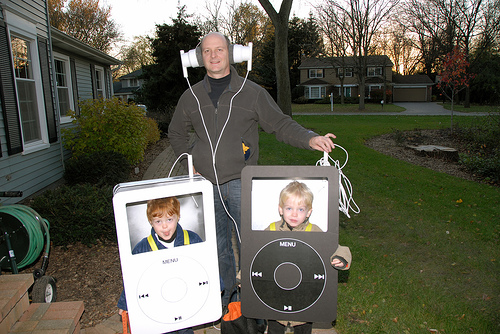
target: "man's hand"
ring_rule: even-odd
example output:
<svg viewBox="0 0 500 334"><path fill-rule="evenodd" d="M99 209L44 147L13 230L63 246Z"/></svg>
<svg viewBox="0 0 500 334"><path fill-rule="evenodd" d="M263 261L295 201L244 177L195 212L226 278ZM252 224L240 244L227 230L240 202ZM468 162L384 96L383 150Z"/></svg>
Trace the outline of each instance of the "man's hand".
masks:
<svg viewBox="0 0 500 334"><path fill-rule="evenodd" d="M311 148L316 150L330 153L334 148L334 144L332 140L329 138L331 138L335 139L336 137L333 133L329 133L324 136L318 136L314 137L309 140L309 145Z"/></svg>

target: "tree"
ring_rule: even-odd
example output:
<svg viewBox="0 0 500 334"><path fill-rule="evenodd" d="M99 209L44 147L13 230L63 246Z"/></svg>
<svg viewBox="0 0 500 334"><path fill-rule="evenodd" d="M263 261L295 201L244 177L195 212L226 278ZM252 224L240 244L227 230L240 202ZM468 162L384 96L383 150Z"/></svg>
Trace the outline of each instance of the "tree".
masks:
<svg viewBox="0 0 500 334"><path fill-rule="evenodd" d="M49 14L52 26L81 41L103 52L108 52L114 43L120 39L121 35L116 24L111 18L111 6L99 7L99 0L70 0L66 5L66 0L49 0Z"/></svg>
<svg viewBox="0 0 500 334"><path fill-rule="evenodd" d="M365 86L365 81L367 73L367 56L373 53L373 41L374 37L386 22L394 7L398 4L398 0L326 0L324 5L317 6L316 11L324 13L324 17L328 18L331 27L338 30L343 34L348 46L349 51L354 60L355 67L354 71L358 79L359 98L359 110L364 110Z"/></svg>
<svg viewBox="0 0 500 334"><path fill-rule="evenodd" d="M127 74L139 69L147 65L154 63L151 46L150 38L147 36L135 36L131 44L122 46L119 53L119 59L122 61L122 65L119 71L115 71L113 75L119 76Z"/></svg>
<svg viewBox="0 0 500 334"><path fill-rule="evenodd" d="M136 92L136 100L145 104L149 110L168 113L177 102L184 91L188 88L186 80L184 81L179 51L184 49L186 52L199 43L201 34L197 26L186 23L185 6L181 6L178 11L177 18L173 19L173 25L166 24L156 25L156 38L151 40L152 53L155 63L143 67L143 74L141 78L145 80L143 85L140 90ZM190 69L189 77L191 82L198 82L203 78L204 72L202 68Z"/></svg>
<svg viewBox="0 0 500 334"><path fill-rule="evenodd" d="M277 82L277 102L282 111L286 114L292 116L291 105L291 93L288 63L288 22L293 0L283 0L278 14L269 0L258 0L270 18L275 28L275 63Z"/></svg>
<svg viewBox="0 0 500 334"><path fill-rule="evenodd" d="M443 64L443 69L440 75L438 86L446 97L451 100L451 131L453 131L453 113L454 101L459 92L468 87L470 82L475 75L468 73L469 62L467 61L465 52L458 47L460 46L455 46L452 52L448 53Z"/></svg>

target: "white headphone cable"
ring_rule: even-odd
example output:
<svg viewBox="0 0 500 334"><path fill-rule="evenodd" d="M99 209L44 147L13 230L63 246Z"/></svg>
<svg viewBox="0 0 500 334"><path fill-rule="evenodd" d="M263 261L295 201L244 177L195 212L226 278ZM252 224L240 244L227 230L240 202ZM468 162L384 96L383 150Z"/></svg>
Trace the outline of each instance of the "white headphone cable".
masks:
<svg viewBox="0 0 500 334"><path fill-rule="evenodd" d="M327 152L324 152L324 156L316 163L316 166L330 166L329 160L333 161L334 165L338 170L339 176L339 210L345 214L350 219L349 209L357 214L361 211L358 206L354 200L352 196L353 192L352 185L348 178L343 174L342 169L346 166L348 159L348 152L341 146L337 144L334 144L335 146L340 148L344 151L346 155L346 159L343 165L341 167L338 160L333 160Z"/></svg>
<svg viewBox="0 0 500 334"><path fill-rule="evenodd" d="M235 220L229 212L223 200L221 192L215 162L216 153L221 139L225 129L229 121L231 115L233 103L234 98L241 92L247 80L249 74L248 70L242 84L238 91L232 96L230 102L228 115L226 120L222 128L216 143L215 149L214 149L203 115L201 111L201 106L199 100L195 94L190 83L188 78L186 78L189 88L197 103L200 115L204 129L208 139L211 151L212 157L212 165L213 169L220 200L227 214L233 222L238 239L241 244L241 238L239 229Z"/></svg>

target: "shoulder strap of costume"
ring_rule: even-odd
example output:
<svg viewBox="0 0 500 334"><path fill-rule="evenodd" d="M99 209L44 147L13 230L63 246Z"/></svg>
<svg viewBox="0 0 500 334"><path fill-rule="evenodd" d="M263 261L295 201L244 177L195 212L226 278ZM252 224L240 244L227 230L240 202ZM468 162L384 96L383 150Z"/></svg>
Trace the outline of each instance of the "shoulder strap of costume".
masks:
<svg viewBox="0 0 500 334"><path fill-rule="evenodd" d="M158 248L154 240L152 235L150 234L147 239L152 250L153 251L157 251L158 249Z"/></svg>
<svg viewBox="0 0 500 334"><path fill-rule="evenodd" d="M308 232L312 230L312 224L310 223L306 226L305 231L307 231Z"/></svg>
<svg viewBox="0 0 500 334"><path fill-rule="evenodd" d="M276 223L274 222L270 224L270 231L276 231Z"/></svg>
<svg viewBox="0 0 500 334"><path fill-rule="evenodd" d="M189 245L190 243L189 235L187 230L183 230L184 232L184 245Z"/></svg>

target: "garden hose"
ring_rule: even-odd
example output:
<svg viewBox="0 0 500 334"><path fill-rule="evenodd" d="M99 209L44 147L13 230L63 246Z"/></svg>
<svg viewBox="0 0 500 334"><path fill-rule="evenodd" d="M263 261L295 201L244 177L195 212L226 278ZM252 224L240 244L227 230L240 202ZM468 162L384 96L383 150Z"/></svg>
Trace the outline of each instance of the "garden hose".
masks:
<svg viewBox="0 0 500 334"><path fill-rule="evenodd" d="M48 256L50 247L49 222L41 217L38 213L31 208L23 205L9 205L7 206L0 206L0 212L8 214L15 218L23 225L27 232L29 237L29 248L26 255L17 266L21 268L28 266L37 260L43 248L46 243L44 263ZM45 232L45 238L43 237Z"/></svg>

